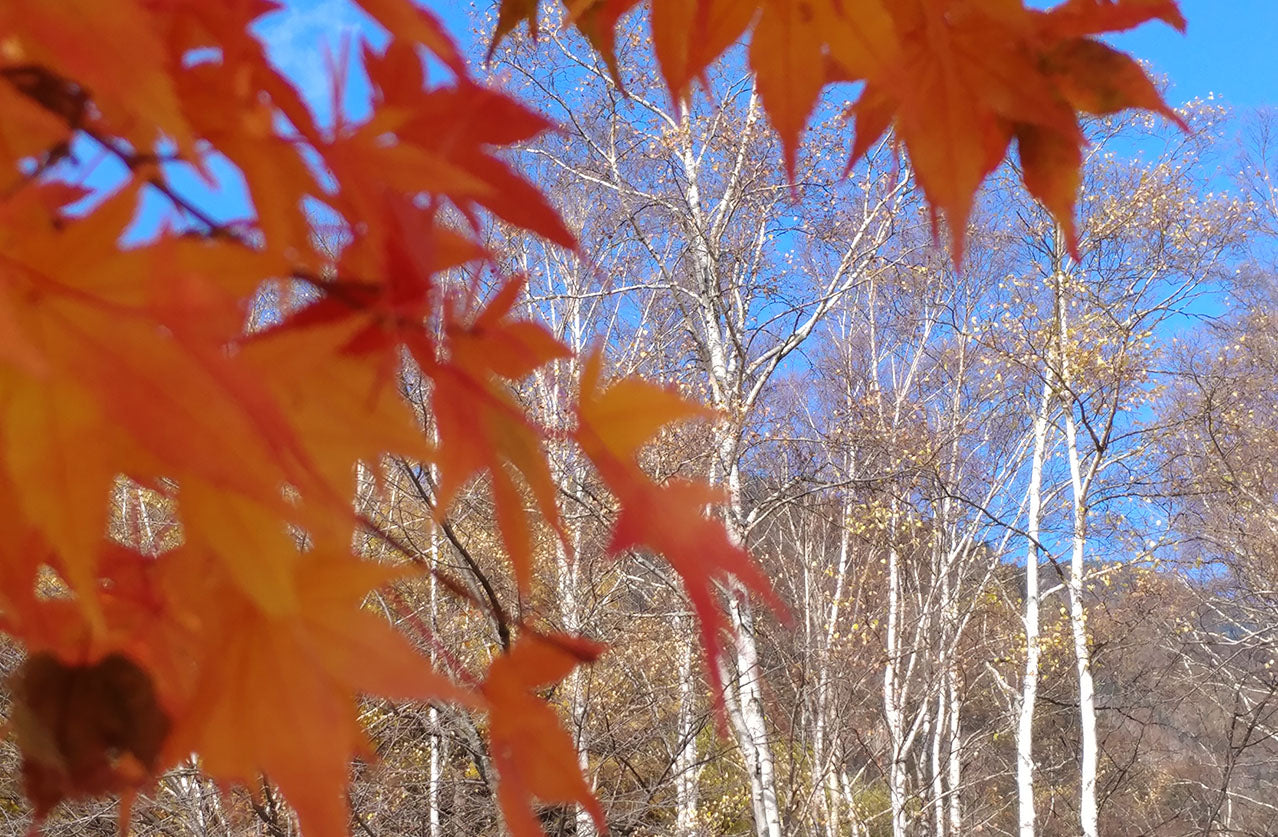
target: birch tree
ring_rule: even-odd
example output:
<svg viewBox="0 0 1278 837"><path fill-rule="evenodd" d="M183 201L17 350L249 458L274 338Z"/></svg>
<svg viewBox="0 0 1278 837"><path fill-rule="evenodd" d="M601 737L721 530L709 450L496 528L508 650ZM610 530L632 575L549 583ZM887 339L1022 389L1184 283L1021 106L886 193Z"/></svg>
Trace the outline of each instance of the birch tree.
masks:
<svg viewBox="0 0 1278 837"><path fill-rule="evenodd" d="M1039 416L1057 415L1068 496L1066 538L1069 570L1063 584L1075 665L1079 734L1079 828L1089 837L1099 832L1098 788L1100 761L1092 645L1087 626L1088 587L1113 545L1096 525L1099 516L1141 497L1141 485L1149 485L1147 447L1152 426L1139 415L1158 389L1155 337L1192 304L1211 280L1224 276L1239 240L1241 205L1229 197L1203 196L1202 181L1211 174L1213 133L1222 115L1209 106L1191 112L1201 131L1193 138L1156 139L1163 146L1153 163L1125 162L1106 149L1119 142L1151 142L1145 123L1110 121L1095 125L1096 140L1084 174L1079 252L1067 254L1060 230L1043 216L1021 212L1023 252L1045 296L1039 308L1051 318L1045 321L1048 351L1030 352L1043 363L1044 396ZM1036 559L1028 561L1026 609L1027 659L1018 720L1018 786L1021 834L1034 833L1032 722L1037 675L1037 613L1045 594L1038 587ZM1044 540L1040 522L1031 514L1031 560ZM1030 473L1031 490L1041 491L1041 476ZM1166 536L1147 531L1149 544Z"/></svg>
<svg viewBox="0 0 1278 837"><path fill-rule="evenodd" d="M846 185L839 185L839 160L826 151L815 155L793 188L774 162L775 141L763 124L759 98L751 78L731 60L711 84L708 98L684 102L681 113L667 106L650 79L629 76L625 49L619 53L627 86L624 98L604 68L585 59L569 36L561 31L545 40L554 58L538 52L537 63L543 105L568 125L564 141L536 146L529 153L576 177L578 185L614 207L649 257L630 278L660 286L685 342L684 367L722 418L715 426L706 467L713 482L725 488L727 528L739 542L747 542L764 506L749 502L743 491L744 434L777 371L815 332L837 301L876 269L875 257L891 233L892 219L910 194L908 177L892 176L885 157L876 156ZM765 713L764 675L753 608L738 590L727 590L734 635L733 660L725 662L731 692L725 696L731 727L746 766L756 833L772 837L782 833L774 760ZM515 73L526 73L531 59L511 51L501 61ZM544 72L546 60L565 68L563 75Z"/></svg>

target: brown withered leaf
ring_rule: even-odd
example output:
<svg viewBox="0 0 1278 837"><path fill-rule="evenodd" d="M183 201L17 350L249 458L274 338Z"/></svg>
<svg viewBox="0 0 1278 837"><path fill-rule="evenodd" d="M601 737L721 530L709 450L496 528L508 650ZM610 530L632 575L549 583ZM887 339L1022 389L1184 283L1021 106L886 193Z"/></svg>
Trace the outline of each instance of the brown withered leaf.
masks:
<svg viewBox="0 0 1278 837"><path fill-rule="evenodd" d="M117 792L126 795L149 783L158 765L160 751L170 729L170 719L158 701L150 675L126 656L114 652L92 663L69 664L48 653L38 653L27 659L10 679L13 696L12 722L23 758L24 788L40 820L62 800Z"/></svg>

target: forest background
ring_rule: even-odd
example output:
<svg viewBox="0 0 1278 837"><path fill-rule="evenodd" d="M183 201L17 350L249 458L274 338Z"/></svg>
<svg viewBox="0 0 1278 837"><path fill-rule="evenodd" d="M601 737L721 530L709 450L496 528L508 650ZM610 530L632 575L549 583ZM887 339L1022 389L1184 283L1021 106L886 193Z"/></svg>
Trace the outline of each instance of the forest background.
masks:
<svg viewBox="0 0 1278 837"><path fill-rule="evenodd" d="M1278 323L1272 317L1278 236L1278 121L1263 91L1234 110L1215 96L1172 101L1188 132L1155 114L1126 112L1088 121L1076 246L1023 188L1015 158L994 173L975 205L961 268L935 232L908 158L884 141L849 170L841 88L823 95L790 177L741 46L730 49L681 112L670 104L639 15L620 26L615 71L552 11L535 42L519 27L485 57L496 14L484 8L467 18L474 72L552 119L558 129L520 143L503 156L549 197L580 246L568 251L514 224L485 218L479 233L496 266L439 279L500 300L506 276L527 277L516 307L574 353L533 370L511 393L548 434L549 469L564 536L537 539L527 591L513 575L491 521L502 515L483 481L457 492L445 523L438 521L440 473L399 459L360 471L359 507L383 535L360 543L363 554L387 561L404 546L515 611L511 618L566 636L583 635L618 649L544 693L570 733L575 758L613 834L1269 834L1278 829L1270 778L1278 764L1278 515ZM642 466L658 480L696 478L725 489L727 532L756 555L784 607L762 611L732 590L725 599L731 639L717 666L702 666L696 618L670 569L639 551L611 557L618 508L567 435L593 347L603 346L610 375L635 374L666 386L645 394L709 404L719 418L670 427L643 449ZM498 776L487 722L452 705L368 702L359 711L378 757L353 767L350 828L372 835L501 833ZM223 795L193 761L166 773L135 805L134 834L293 834L294 810L267 785ZM344 46L378 35L364 21L333 33L327 5L303 5L257 30L323 121L365 119L372 90L355 66L336 96L330 81ZM425 581L369 604L411 627L436 667L483 668L504 625ZM148 488L120 486L111 522L116 539L160 552L181 536L175 505ZM113 833L117 801L61 805L44 828L51 834ZM314 288L287 283L257 297L249 328L266 330L314 302ZM252 200L227 176L220 191L177 175L171 181L223 223L242 216ZM536 822L550 834L594 835L599 811L585 804L541 809ZM5 833L29 827L16 748L6 744ZM401 386L431 438L430 383L404 375ZM128 235L144 240L168 220L161 202L143 203ZM83 182L105 191L132 172L107 160ZM461 15L441 8L455 32Z"/></svg>

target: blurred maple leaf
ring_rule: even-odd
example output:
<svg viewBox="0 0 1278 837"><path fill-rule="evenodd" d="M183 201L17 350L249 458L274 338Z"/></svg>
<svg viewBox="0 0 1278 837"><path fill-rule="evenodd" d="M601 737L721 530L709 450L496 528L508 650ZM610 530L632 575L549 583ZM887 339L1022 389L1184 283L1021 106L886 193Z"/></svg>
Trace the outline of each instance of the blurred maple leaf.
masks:
<svg viewBox="0 0 1278 837"><path fill-rule="evenodd" d="M605 650L602 645L581 638L562 635L543 635L526 629L508 652L493 661L481 689L490 707L489 736L493 761L499 774L498 798L507 827L515 837L540 837L544 832L533 810L534 799L547 803L577 803L587 810L602 834L607 831L601 806L581 773L576 747L554 710L535 691L557 684L579 665L592 662Z"/></svg>
<svg viewBox="0 0 1278 837"><path fill-rule="evenodd" d="M404 574L402 570L359 561L321 550L307 554L304 569L296 575L297 610L281 617L264 613L226 589L218 594L221 602L205 632L207 646L196 691L176 724L170 754L201 753L202 766L212 777L252 784L262 771L278 784L296 810L307 837L338 837L347 833L348 812L345 790L351 757L371 754L357 719L356 694L369 693L396 699L451 701L478 709L480 698L432 669L403 635L377 615L359 606L370 591Z"/></svg>
<svg viewBox="0 0 1278 837"><path fill-rule="evenodd" d="M23 757L24 790L35 805L36 820L42 819L59 801L70 796L115 793L130 795L149 783L158 766L161 750L172 722L161 707L147 672L126 656L114 653L90 663L68 664L45 652L28 657L9 679L13 695L12 722ZM127 823L128 805L122 806L121 821Z"/></svg>
<svg viewBox="0 0 1278 837"><path fill-rule="evenodd" d="M674 421L715 415L703 407L689 402L673 390L635 379L624 379L605 387L601 382L601 354L592 351L583 366L575 436L619 502L620 513L607 549L612 554L643 547L663 556L679 574L698 619L708 675L722 710L722 633L732 630L724 610L720 585L741 585L729 595L756 593L778 614L787 612L764 573L743 548L732 539L722 521L712 517L712 509L726 500L721 491L703 482L676 479L660 485L650 480L638 466L638 451L664 426Z"/></svg>
<svg viewBox="0 0 1278 837"><path fill-rule="evenodd" d="M562 537L554 482L542 446L543 432L535 426L509 392L508 385L555 359L569 356L567 349L539 325L516 320L510 316L524 282L515 280L506 283L480 312L468 321L454 304L447 312L444 326L450 357L441 360L428 353L432 347L414 344L414 357L435 383L432 402L439 440L436 458L440 478L438 505L445 510L465 482L482 471L491 476L497 521L521 591L529 590L532 578L532 529L515 475L522 477L544 519Z"/></svg>

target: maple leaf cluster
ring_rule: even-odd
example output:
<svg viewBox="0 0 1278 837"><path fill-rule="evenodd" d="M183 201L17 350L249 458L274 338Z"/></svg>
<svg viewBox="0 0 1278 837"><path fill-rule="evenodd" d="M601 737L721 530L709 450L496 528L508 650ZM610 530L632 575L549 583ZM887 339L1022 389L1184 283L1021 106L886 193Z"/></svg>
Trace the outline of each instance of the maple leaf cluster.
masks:
<svg viewBox="0 0 1278 837"><path fill-rule="evenodd" d="M254 785L264 773L285 792L310 837L346 834L348 761L369 749L357 719L357 695L450 702L485 714L506 825L518 835L541 833L533 803L578 803L604 824L566 735L541 691L604 651L592 641L515 624L517 638L483 671L456 680L433 669L403 634L361 604L414 569L362 561L350 544L365 522L351 504L356 467L392 454L438 472L439 515L473 478L486 476L495 501L495 521L520 591L531 587L536 532L562 536L542 429L521 410L511 386L569 351L542 328L515 316L522 285L513 277L488 301L444 287L444 273L492 265L478 235L487 215L570 249L576 241L540 190L509 166L503 153L552 127L542 116L475 79L440 20L408 0L359 0L390 40L353 56L372 83L368 116L320 121L251 33L251 24L277 7L271 0L11 0L0 6L0 336L0 501L8 512L0 552L0 625L29 655L13 680L13 729L22 750L25 785L39 819L65 798L105 792L129 797L193 752L206 773L225 785ZM863 78L854 154L894 125L933 204L947 215L958 246L976 187L1017 139L1027 184L1068 226L1082 140L1077 114L1138 105L1170 114L1137 65L1090 36L1155 17L1182 24L1172 0L1072 0L1043 13L1008 0L653 0L651 18L658 63L675 98L754 23L750 53L765 103L792 169L800 134L821 91L832 81ZM671 391L635 379L605 383L601 357L586 361L572 437L594 464L620 509L610 548L656 550L680 573L699 618L712 680L726 623L719 585L733 578L780 609L763 574L707 510L719 498L703 483L655 483L638 467L638 450L667 422L705 415ZM156 493L175 509L181 535L160 546L107 538L112 499L124 483ZM253 214L223 222L181 188L195 177L217 185L229 162L247 187ZM576 23L610 62L615 26L638 0L569 2ZM306 286L314 300L253 332L244 326L265 287ZM430 387L434 445L398 391L406 357ZM86 160L110 161L128 173L108 194L92 185ZM537 14L535 2L505 0L495 38ZM138 236L139 206L165 207L158 232ZM421 50L448 73L429 85ZM322 217L336 251L319 246L316 217Z"/></svg>
<svg viewBox="0 0 1278 837"><path fill-rule="evenodd" d="M731 46L749 33L749 58L765 111L781 140L786 167L793 178L803 132L825 88L840 81L865 83L849 112L856 126L848 169L891 129L910 157L918 181L936 215L942 213L948 225L955 261L961 262L967 225L976 192L1016 142L1024 185L1057 219L1072 250L1077 248L1074 213L1085 141L1078 113L1104 115L1135 107L1158 112L1187 129L1134 59L1093 37L1099 34L1125 30L1157 18L1183 31L1186 23L1174 0L1067 0L1045 12L1028 8L1019 0L650 0L650 26L654 54L674 101L684 101L697 79ZM569 17L603 57L620 84L614 54L615 30L620 20L642 0L563 0ZM502 0L493 44L527 20L536 34L537 0Z"/></svg>

